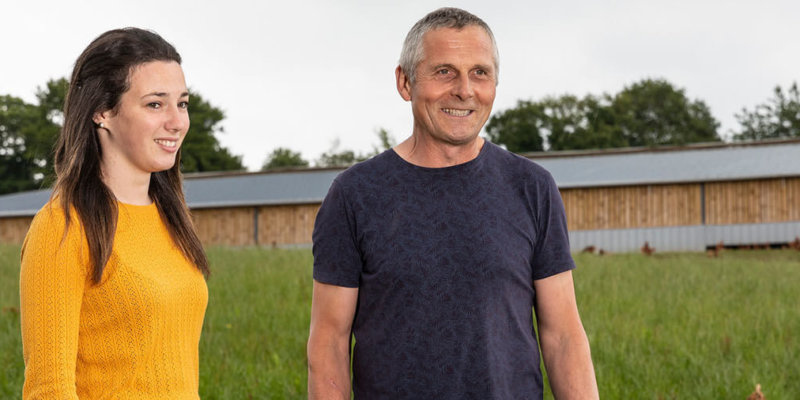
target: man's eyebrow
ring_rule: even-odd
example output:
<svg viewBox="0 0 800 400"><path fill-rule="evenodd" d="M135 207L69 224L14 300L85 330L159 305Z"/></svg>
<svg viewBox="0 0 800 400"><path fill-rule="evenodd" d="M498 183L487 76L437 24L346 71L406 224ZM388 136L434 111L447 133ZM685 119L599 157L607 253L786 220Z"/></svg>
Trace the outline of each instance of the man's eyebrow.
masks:
<svg viewBox="0 0 800 400"><path fill-rule="evenodd" d="M481 64L477 64L470 68L471 69L481 69L490 72L494 73L494 67L491 65ZM432 71L436 71L442 68L457 69L454 65L447 63L441 63L443 64L438 64L432 67L431 69Z"/></svg>
<svg viewBox="0 0 800 400"><path fill-rule="evenodd" d="M494 68L492 65L478 64L477 63L474 67L474 68L481 69L493 72Z"/></svg>
<svg viewBox="0 0 800 400"><path fill-rule="evenodd" d="M432 67L431 69L434 71L444 68L455 69L455 66L451 64L447 63L441 63L443 64L438 64Z"/></svg>

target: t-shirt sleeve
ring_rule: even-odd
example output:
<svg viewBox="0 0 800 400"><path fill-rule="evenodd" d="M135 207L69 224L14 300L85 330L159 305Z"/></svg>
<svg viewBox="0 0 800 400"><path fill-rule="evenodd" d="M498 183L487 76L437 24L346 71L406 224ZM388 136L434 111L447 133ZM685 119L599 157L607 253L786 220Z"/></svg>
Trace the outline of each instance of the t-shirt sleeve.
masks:
<svg viewBox="0 0 800 400"><path fill-rule="evenodd" d="M321 206L316 218L312 235L314 264L313 269L313 278L318 282L340 286L354 288L358 287L362 268L362 259L358 244L355 228L356 224L355 218L347 202L346 194L342 185L337 179L333 183Z"/></svg>
<svg viewBox="0 0 800 400"><path fill-rule="evenodd" d="M563 202L556 184L550 173L545 171L544 175L536 181L537 188L534 203L534 208L536 215L536 239L532 264L534 280L542 279L575 268L575 264L570 252L567 224Z"/></svg>

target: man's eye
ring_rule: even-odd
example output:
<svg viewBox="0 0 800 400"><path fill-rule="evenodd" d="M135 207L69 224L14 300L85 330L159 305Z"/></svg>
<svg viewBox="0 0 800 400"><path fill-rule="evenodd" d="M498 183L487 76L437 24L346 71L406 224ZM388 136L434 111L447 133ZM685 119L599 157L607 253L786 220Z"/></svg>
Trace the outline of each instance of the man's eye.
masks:
<svg viewBox="0 0 800 400"><path fill-rule="evenodd" d="M187 101L183 101L178 104L179 108L184 109L188 109L189 103Z"/></svg>
<svg viewBox="0 0 800 400"><path fill-rule="evenodd" d="M444 75L449 73L449 70L445 69L441 69L437 71L437 74Z"/></svg>

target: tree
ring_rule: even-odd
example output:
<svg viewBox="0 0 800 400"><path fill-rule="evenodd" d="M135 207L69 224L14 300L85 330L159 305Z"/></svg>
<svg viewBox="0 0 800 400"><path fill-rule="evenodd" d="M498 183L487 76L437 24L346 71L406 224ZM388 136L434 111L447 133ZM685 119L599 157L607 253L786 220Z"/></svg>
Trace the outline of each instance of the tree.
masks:
<svg viewBox="0 0 800 400"><path fill-rule="evenodd" d="M607 94L599 97L587 95L577 103L575 113L579 118L571 125L556 125L562 129L551 129L551 134L547 137L549 150L567 150L598 149L624 147L627 145L622 137L613 112L610 106L611 99Z"/></svg>
<svg viewBox="0 0 800 400"><path fill-rule="evenodd" d="M373 146L373 152L370 157L378 154L395 146L396 142L390 133L384 128L379 128L376 132L380 143L379 146Z"/></svg>
<svg viewBox="0 0 800 400"><path fill-rule="evenodd" d="M351 150L344 150L340 151L338 150L340 142L338 138L333 141L333 142L329 151L322 154L315 164L319 167L346 167L369 158L368 154L357 154Z"/></svg>
<svg viewBox="0 0 800 400"><path fill-rule="evenodd" d="M266 171L276 169L295 167L306 167L309 165L308 161L304 160L299 152L295 152L287 148L280 147L275 149L269 154L260 171Z"/></svg>
<svg viewBox="0 0 800 400"><path fill-rule="evenodd" d="M227 148L221 146L215 135L224 132L221 122L224 118L224 112L218 108L214 107L197 92L191 92L189 99L189 105L190 129L182 145L181 158L182 172L196 172L242 170L241 156L233 156Z"/></svg>
<svg viewBox="0 0 800 400"><path fill-rule="evenodd" d="M796 82L785 91L779 85L774 88L774 96L765 103L757 105L752 112L743 107L741 114L736 114L737 120L741 126L740 130L733 135L734 140L760 140L767 139L800 137L800 91Z"/></svg>
<svg viewBox="0 0 800 400"><path fill-rule="evenodd" d="M0 187L0 194L37 189L49 186L54 178L52 163L52 151L59 132L62 117L61 110L66 92L66 80L49 80L44 88L38 88L36 94L38 105L29 104L18 98L10 96L0 96L0 173L3 177Z"/></svg>
<svg viewBox="0 0 800 400"><path fill-rule="evenodd" d="M316 166L321 167L344 167L349 166L358 162L366 160L380 153L393 147L395 142L393 138L385 128L380 128L375 132L380 142L379 146L373 146L373 151L366 153L357 153L351 150L346 150L338 151L339 143L338 139L334 140L330 150L322 154L316 162Z"/></svg>
<svg viewBox="0 0 800 400"><path fill-rule="evenodd" d="M44 88L37 88L36 98L38 103L37 108L39 116L38 120L41 125L32 131L28 139L28 143L37 165L36 176L42 176L41 187L49 187L55 181L55 174L52 163L52 157L55 146L63 121L63 106L69 85L65 77L57 80L50 80L46 83Z"/></svg>
<svg viewBox="0 0 800 400"><path fill-rule="evenodd" d="M616 123L619 128L627 146L683 145L688 143L720 141L717 131L719 124L711 114L709 108L703 101L697 100L691 101L687 98L683 89L676 89L668 81L646 79L625 88L614 97L611 105Z"/></svg>
<svg viewBox="0 0 800 400"><path fill-rule="evenodd" d="M626 88L615 96L604 95L598 96L588 95L581 99L569 94L556 97L546 97L540 101L519 101L517 107L495 114L486 126L488 138L494 142L505 145L507 149L514 152L542 151L546 140L548 150L596 149L633 146L650 146L664 144L680 144L720 140L716 131L718 124L703 101L689 101L683 91L662 80L644 80Z"/></svg>
<svg viewBox="0 0 800 400"><path fill-rule="evenodd" d="M545 118L544 106L539 103L519 100L516 107L503 111L492 116L486 126L487 135L492 142L505 145L508 150L514 152L543 151L543 134L540 130L541 123Z"/></svg>
<svg viewBox="0 0 800 400"><path fill-rule="evenodd" d="M35 163L31 162L27 153L24 129L36 121L36 113L34 107L15 97L7 96L0 96L0 175L4 177L0 181L0 194L35 189L34 171Z"/></svg>
<svg viewBox="0 0 800 400"><path fill-rule="evenodd" d="M517 108L503 112L492 117L487 127L488 136L493 142L505 144L509 151L517 152L543 151L545 139L549 150L595 149L613 147L621 147L625 145L615 125L612 111L609 107L610 100L608 96L598 97L588 95L582 99L569 94L556 97L546 97L539 102L520 101Z"/></svg>

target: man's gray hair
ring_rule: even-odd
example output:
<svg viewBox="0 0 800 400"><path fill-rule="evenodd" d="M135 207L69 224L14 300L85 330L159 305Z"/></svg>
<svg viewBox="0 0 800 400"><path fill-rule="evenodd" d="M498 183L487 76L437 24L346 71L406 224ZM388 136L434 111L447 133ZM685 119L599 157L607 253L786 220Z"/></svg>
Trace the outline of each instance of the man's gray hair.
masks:
<svg viewBox="0 0 800 400"><path fill-rule="evenodd" d="M499 74L499 57L495 38L489 26L480 18L462 9L448 7L444 7L429 13L415 24L408 33L404 42L399 62L400 67L409 78L412 83L416 81L416 68L424 56L422 43L424 35L430 31L442 28L448 28L461 29L470 26L479 26L485 30L492 42L496 82Z"/></svg>

